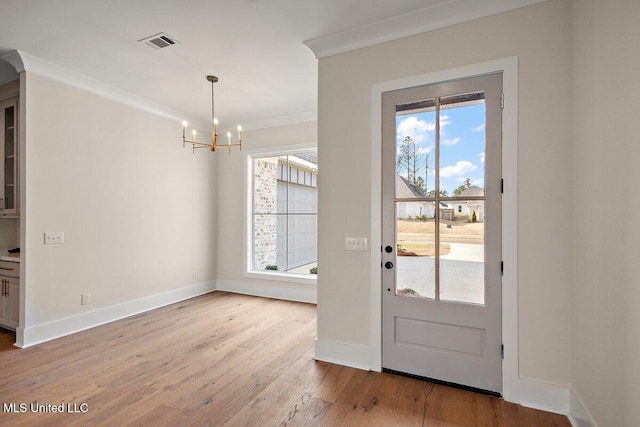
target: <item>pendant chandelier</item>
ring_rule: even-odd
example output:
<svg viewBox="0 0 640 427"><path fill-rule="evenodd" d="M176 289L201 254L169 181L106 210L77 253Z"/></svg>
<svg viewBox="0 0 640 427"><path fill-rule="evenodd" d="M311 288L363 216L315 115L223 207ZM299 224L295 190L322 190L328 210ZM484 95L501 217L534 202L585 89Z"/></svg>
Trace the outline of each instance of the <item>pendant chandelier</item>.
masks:
<svg viewBox="0 0 640 427"><path fill-rule="evenodd" d="M211 143L205 143L196 141L197 132L194 128L191 132L193 138L189 141L186 136L188 123L183 120L183 132L182 136L183 148L188 144L192 144L192 149L194 153L196 148L208 148L213 152L220 148L228 149L229 155L231 154L231 148L236 146L242 151L242 128L239 124L237 127L237 142L232 143L232 137L231 132L226 132L227 139L226 143L218 143L217 133L218 129L218 120L215 116L214 111L214 83L218 82L218 77L209 74L206 78L211 84L211 106L212 128Z"/></svg>

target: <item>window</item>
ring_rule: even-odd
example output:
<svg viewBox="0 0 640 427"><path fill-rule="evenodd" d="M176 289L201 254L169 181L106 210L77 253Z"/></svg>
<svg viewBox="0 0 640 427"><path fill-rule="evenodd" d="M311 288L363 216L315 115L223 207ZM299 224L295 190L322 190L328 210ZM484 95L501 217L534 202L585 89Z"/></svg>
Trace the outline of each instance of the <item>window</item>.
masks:
<svg viewBox="0 0 640 427"><path fill-rule="evenodd" d="M249 184L248 239L248 272L295 277L302 275L314 280L317 270L317 186L318 170L316 149L291 152L273 152L248 155Z"/></svg>

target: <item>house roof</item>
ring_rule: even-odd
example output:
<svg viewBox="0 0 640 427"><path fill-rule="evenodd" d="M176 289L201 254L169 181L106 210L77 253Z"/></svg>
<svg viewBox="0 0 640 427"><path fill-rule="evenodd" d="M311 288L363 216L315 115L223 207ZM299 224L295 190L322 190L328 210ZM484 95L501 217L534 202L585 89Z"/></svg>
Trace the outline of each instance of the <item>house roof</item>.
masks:
<svg viewBox="0 0 640 427"><path fill-rule="evenodd" d="M409 182L409 181L400 175L396 175L396 198L425 198L427 197L423 191L414 184Z"/></svg>
<svg viewBox="0 0 640 427"><path fill-rule="evenodd" d="M462 192L459 196L460 198L471 197L480 197L484 196L484 188L481 188L477 186L471 186L462 191Z"/></svg>
<svg viewBox="0 0 640 427"><path fill-rule="evenodd" d="M318 163L318 158L317 151L310 151L312 152L299 153L294 155L309 162L317 165Z"/></svg>

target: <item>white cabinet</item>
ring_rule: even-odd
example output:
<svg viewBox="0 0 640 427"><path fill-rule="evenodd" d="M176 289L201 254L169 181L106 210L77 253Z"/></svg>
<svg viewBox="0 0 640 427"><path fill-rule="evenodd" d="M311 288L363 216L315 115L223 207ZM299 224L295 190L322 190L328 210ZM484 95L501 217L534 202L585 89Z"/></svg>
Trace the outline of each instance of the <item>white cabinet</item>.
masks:
<svg viewBox="0 0 640 427"><path fill-rule="evenodd" d="M18 131L18 98L13 98L0 103L0 168L3 170L0 173L0 216L11 217L17 217L19 204L18 197Z"/></svg>
<svg viewBox="0 0 640 427"><path fill-rule="evenodd" d="M19 263L0 261L0 287L1 291L0 316L0 326L10 329L15 330L19 323L19 295L20 291L19 280Z"/></svg>
<svg viewBox="0 0 640 427"><path fill-rule="evenodd" d="M19 283L18 279L12 278L0 278L0 282L2 285L2 308L0 312L0 325L10 329L15 330L19 322Z"/></svg>

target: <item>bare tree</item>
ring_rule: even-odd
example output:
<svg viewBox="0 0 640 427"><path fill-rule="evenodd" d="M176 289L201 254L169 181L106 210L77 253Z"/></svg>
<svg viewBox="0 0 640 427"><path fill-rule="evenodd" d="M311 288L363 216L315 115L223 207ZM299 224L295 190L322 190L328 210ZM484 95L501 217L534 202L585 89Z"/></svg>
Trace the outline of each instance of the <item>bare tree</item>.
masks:
<svg viewBox="0 0 640 427"><path fill-rule="evenodd" d="M403 140L400 148L400 152L397 159L396 167L400 173L406 171L406 178L410 183L414 183L415 179L415 169L416 161L415 163L416 151L415 142L410 136L406 136Z"/></svg>
<svg viewBox="0 0 640 427"><path fill-rule="evenodd" d="M416 148L416 143L410 136L406 136L402 142L396 163L397 173L402 175L406 170L406 179L426 193L427 191L427 183L429 167L429 153L425 153L424 158Z"/></svg>

